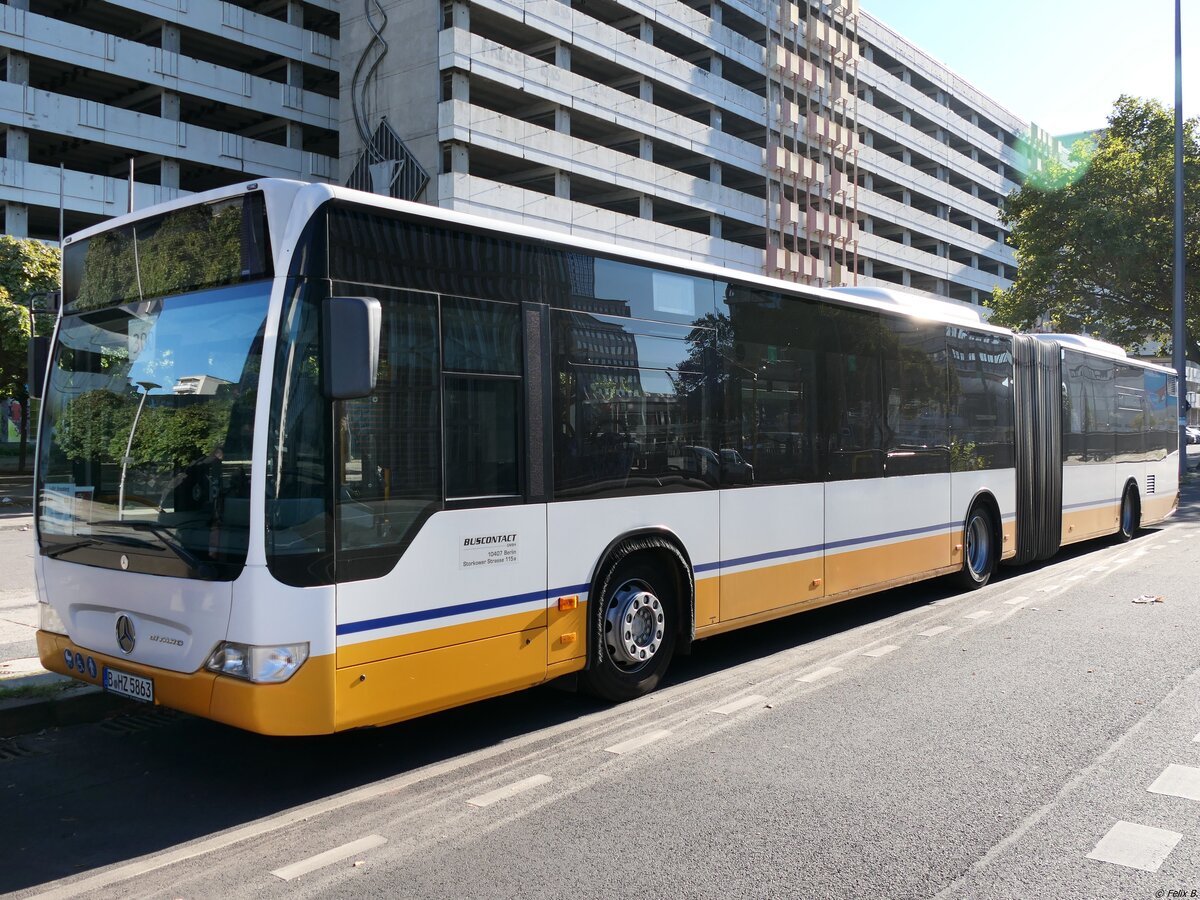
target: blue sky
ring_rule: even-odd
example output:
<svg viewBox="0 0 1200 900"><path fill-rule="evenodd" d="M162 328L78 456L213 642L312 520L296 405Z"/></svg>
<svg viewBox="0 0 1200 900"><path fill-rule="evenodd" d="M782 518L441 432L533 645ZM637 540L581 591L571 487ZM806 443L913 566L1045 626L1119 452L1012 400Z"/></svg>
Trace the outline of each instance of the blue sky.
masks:
<svg viewBox="0 0 1200 900"><path fill-rule="evenodd" d="M1092 0L861 0L861 8L943 63L1020 118L1034 122L1054 134L1066 134L1103 126L1116 98L1123 93L1156 98L1172 107L1174 99L1174 0L1142 0L1136 3ZM1183 0L1184 115L1200 115L1200 3Z"/></svg>

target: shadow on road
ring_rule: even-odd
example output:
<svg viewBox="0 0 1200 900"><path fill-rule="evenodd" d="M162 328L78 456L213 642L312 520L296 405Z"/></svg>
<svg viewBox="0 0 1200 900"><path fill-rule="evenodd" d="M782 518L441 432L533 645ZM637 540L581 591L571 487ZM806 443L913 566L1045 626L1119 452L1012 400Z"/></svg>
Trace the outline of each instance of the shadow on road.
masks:
<svg viewBox="0 0 1200 900"><path fill-rule="evenodd" d="M6 862L0 869L0 892L14 891L161 851L308 803L582 717L602 707L593 700L547 686L388 727L319 738L265 738L179 714L137 708L135 713L93 725L61 729L0 744L0 798L4 805L0 836ZM956 593L952 585L939 580L909 586L702 641L690 656L675 660L667 682L679 685L910 610ZM1200 482L1186 485L1179 518L1200 521ZM1095 551L1097 541L1065 549L1050 565ZM998 575L1002 581L1019 573L1005 569Z"/></svg>

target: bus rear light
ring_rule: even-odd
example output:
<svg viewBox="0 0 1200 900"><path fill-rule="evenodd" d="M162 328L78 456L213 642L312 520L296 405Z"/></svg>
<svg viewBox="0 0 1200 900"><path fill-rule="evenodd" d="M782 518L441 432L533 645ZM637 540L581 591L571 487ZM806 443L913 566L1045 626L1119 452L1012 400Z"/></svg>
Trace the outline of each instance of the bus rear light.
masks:
<svg viewBox="0 0 1200 900"><path fill-rule="evenodd" d="M255 646L232 642L221 642L209 657L205 666L207 670L257 683L279 683L287 681L309 657L309 643L275 646Z"/></svg>
<svg viewBox="0 0 1200 900"><path fill-rule="evenodd" d="M38 603L39 617L39 630L66 636L68 632L64 622L51 604L43 601Z"/></svg>

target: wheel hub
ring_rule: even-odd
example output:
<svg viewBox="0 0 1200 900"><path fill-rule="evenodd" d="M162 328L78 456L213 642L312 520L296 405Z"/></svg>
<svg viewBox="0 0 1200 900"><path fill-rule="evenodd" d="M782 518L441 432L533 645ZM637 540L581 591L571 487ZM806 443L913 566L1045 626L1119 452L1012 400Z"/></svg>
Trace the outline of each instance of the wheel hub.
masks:
<svg viewBox="0 0 1200 900"><path fill-rule="evenodd" d="M641 583L630 582L621 586L614 594L606 614L606 643L615 660L626 666L640 666L650 661L661 647L664 631L664 617L662 605L658 598Z"/></svg>

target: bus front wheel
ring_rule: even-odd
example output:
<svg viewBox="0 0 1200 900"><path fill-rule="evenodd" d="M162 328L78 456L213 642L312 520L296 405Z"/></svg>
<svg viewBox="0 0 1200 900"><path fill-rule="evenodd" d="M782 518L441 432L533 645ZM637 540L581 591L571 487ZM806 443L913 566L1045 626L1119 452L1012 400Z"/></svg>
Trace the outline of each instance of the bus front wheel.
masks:
<svg viewBox="0 0 1200 900"><path fill-rule="evenodd" d="M963 566L958 578L959 584L966 589L980 589L989 582L996 568L999 552L996 530L990 510L983 503L977 503L971 509L967 517L964 528L963 553L964 557Z"/></svg>
<svg viewBox="0 0 1200 900"><path fill-rule="evenodd" d="M590 600L589 624L595 636L592 663L581 675L581 686L591 694L618 703L641 696L657 688L674 652L679 625L677 581L663 560L679 553L670 543L656 539L644 539L617 551L601 571L595 583L598 588Z"/></svg>

